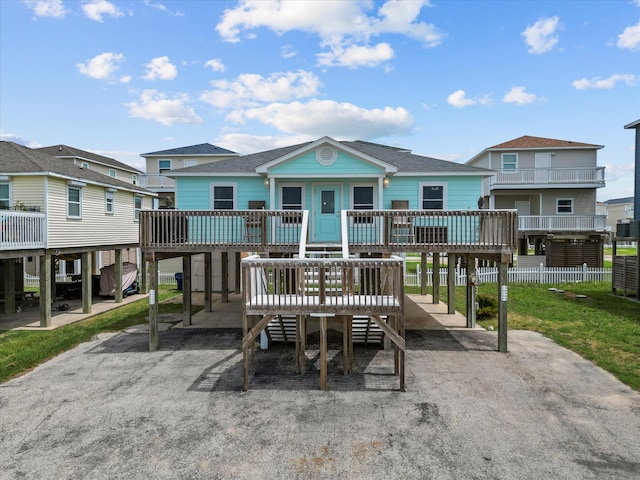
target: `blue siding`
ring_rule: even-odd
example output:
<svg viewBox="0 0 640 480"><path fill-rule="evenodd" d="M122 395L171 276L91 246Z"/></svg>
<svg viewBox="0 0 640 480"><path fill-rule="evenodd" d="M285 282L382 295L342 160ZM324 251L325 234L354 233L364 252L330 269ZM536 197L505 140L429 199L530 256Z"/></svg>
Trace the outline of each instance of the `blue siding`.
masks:
<svg viewBox="0 0 640 480"><path fill-rule="evenodd" d="M390 209L392 200L409 200L409 209L421 209L420 200L420 192L419 188L421 183L441 183L446 184L446 191L447 197L446 208L449 210L458 210L477 209L477 202L482 190L482 178L478 176L468 177L461 176L459 177L437 176L439 177L391 177L389 186L384 189L384 194L383 209Z"/></svg>
<svg viewBox="0 0 640 480"><path fill-rule="evenodd" d="M348 155L343 152L339 152L336 161L331 165L325 166L317 162L314 151L301 156L290 161L270 169L270 173L280 175L289 175L293 176L306 175L313 175L317 176L342 174L346 175L361 174L372 174L379 175L384 170L380 167Z"/></svg>
<svg viewBox="0 0 640 480"><path fill-rule="evenodd" d="M207 210L211 209L211 184L236 184L236 209L241 210L248 209L248 204L249 200L265 200L266 208L269 209L269 189L265 187L263 177L178 177L176 186L177 196L177 208L184 210Z"/></svg>

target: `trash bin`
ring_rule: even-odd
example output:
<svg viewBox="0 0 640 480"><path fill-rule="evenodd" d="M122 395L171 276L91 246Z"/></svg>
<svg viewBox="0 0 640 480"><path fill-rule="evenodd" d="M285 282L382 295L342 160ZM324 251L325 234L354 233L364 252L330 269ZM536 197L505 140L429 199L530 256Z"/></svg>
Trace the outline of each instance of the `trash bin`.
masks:
<svg viewBox="0 0 640 480"><path fill-rule="evenodd" d="M175 278L177 285L177 289L178 291L182 291L183 288L182 284L183 276L182 272L179 272L175 274Z"/></svg>

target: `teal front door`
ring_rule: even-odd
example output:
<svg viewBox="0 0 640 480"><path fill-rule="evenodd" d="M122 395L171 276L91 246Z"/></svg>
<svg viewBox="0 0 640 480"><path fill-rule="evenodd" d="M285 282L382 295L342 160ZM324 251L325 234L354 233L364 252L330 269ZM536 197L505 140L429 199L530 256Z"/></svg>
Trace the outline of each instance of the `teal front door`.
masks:
<svg viewBox="0 0 640 480"><path fill-rule="evenodd" d="M313 214L314 228L314 241L318 243L336 243L341 241L340 230L340 194L341 190L340 186L334 185L321 185L314 188L314 210Z"/></svg>

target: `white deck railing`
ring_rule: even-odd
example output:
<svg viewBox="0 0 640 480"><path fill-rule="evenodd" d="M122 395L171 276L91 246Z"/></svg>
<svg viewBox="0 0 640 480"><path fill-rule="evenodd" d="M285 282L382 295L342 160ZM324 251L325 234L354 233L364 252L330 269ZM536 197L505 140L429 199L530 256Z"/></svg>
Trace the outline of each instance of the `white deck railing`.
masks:
<svg viewBox="0 0 640 480"><path fill-rule="evenodd" d="M175 189L175 180L161 174L142 174L138 176L139 180L139 183L141 187L149 189Z"/></svg>
<svg viewBox="0 0 640 480"><path fill-rule="evenodd" d="M604 175L605 171L605 167L596 167L594 168L539 168L507 170L498 170L496 174L489 179L490 186L507 185L519 185L578 184L599 185L605 182Z"/></svg>
<svg viewBox="0 0 640 480"><path fill-rule="evenodd" d="M6 251L11 250L34 249L46 248L47 244L46 225L47 227L47 218L45 213L0 210L0 250Z"/></svg>
<svg viewBox="0 0 640 480"><path fill-rule="evenodd" d="M606 215L550 215L546 216L518 216L518 231L546 231L550 232L557 231L604 231L606 228Z"/></svg>

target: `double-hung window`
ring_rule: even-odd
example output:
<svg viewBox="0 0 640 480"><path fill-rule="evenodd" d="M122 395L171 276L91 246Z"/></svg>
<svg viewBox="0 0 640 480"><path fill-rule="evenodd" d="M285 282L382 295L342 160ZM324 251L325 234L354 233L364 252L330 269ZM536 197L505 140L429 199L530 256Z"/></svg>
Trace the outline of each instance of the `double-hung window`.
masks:
<svg viewBox="0 0 640 480"><path fill-rule="evenodd" d="M292 186L283 186L281 188L281 206L282 210L303 210L303 191L302 186L298 185ZM290 224L295 223L300 223L301 217L282 217L282 223Z"/></svg>
<svg viewBox="0 0 640 480"><path fill-rule="evenodd" d="M67 218L81 218L82 208L82 188L73 186L67 186Z"/></svg>
<svg viewBox="0 0 640 480"><path fill-rule="evenodd" d="M503 153L502 156L502 171L515 171L517 168L517 153Z"/></svg>
<svg viewBox="0 0 640 480"><path fill-rule="evenodd" d="M132 184L134 185L138 185L138 175L136 174L132 174Z"/></svg>
<svg viewBox="0 0 640 480"><path fill-rule="evenodd" d="M105 213L109 215L113 215L114 213L114 192L110 191L106 191L108 192L105 192Z"/></svg>
<svg viewBox="0 0 640 480"><path fill-rule="evenodd" d="M573 214L573 198L557 198L556 201L556 214Z"/></svg>
<svg viewBox="0 0 640 480"><path fill-rule="evenodd" d="M352 191L353 199L353 210L374 210L374 186L354 186ZM359 216L354 217L354 223L359 224L368 224L373 223L373 217L369 216Z"/></svg>
<svg viewBox="0 0 640 480"><path fill-rule="evenodd" d="M446 207L445 184L425 183L420 185L420 204L423 210L444 210Z"/></svg>
<svg viewBox="0 0 640 480"><path fill-rule="evenodd" d="M158 169L159 173L163 173L171 170L171 163L172 165L171 159L161 159L159 160L158 161Z"/></svg>
<svg viewBox="0 0 640 480"><path fill-rule="evenodd" d="M109 176L113 178L117 178L117 171L115 169L111 169L110 167L109 172Z"/></svg>
<svg viewBox="0 0 640 480"><path fill-rule="evenodd" d="M235 206L235 185L223 184L215 184L211 186L212 210L233 210Z"/></svg>
<svg viewBox="0 0 640 480"><path fill-rule="evenodd" d="M10 183L0 183L0 210L6 210L10 209L11 205L10 192Z"/></svg>
<svg viewBox="0 0 640 480"><path fill-rule="evenodd" d="M142 208L142 197L138 196L134 196L134 222L138 222L140 218L140 212Z"/></svg>

